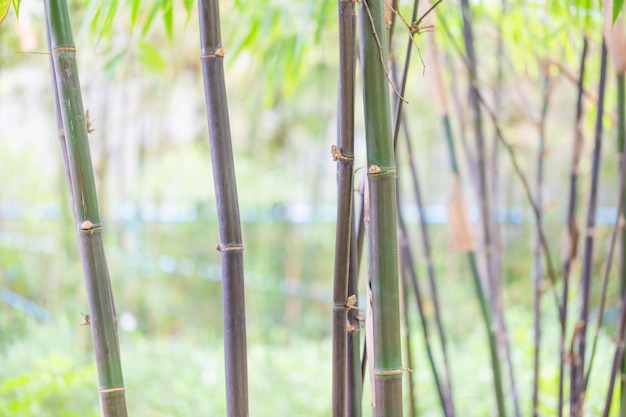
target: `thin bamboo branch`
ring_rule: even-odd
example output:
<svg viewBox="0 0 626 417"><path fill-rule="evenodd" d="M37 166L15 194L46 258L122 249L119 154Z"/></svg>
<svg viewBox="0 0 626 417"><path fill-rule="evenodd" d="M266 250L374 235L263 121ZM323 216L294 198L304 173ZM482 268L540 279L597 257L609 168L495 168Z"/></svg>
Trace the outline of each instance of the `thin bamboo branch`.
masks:
<svg viewBox="0 0 626 417"><path fill-rule="evenodd" d="M420 236L422 244L423 258L426 264L428 281L431 293L434 310L437 334L441 342L443 361L443 369L444 373L443 378L445 386L443 393L445 416L452 417L455 415L455 409L452 398L452 390L450 374L449 356L447 346L447 341L443 327L441 315L441 311L432 256L432 252L428 229L424 211L425 207L420 188L417 171L414 162L413 153L406 123L402 123L405 129L405 140L406 152L411 179L412 186L418 209L420 228Z"/></svg>
<svg viewBox="0 0 626 417"><path fill-rule="evenodd" d="M444 409L446 416L451 417L455 415L454 405L452 399L452 394L449 359L445 334L442 323L440 306L432 257L432 253L427 223L424 214L424 204L421 193L407 126L402 117L402 101L398 99L396 103L394 117L394 149L396 149L400 125L404 126L406 152L414 193L418 207L423 255L426 263L429 283L435 314L436 329L442 345L442 353L444 365L444 379L445 387L443 391ZM402 95L405 91L414 35L410 32L407 44L405 62L400 84L400 91ZM392 56L392 76L394 83L398 80L395 62ZM418 11L419 2L415 1L413 10L412 21L416 19ZM433 10L432 6L424 15ZM409 244L408 238L405 244ZM410 247L406 250L410 251Z"/></svg>
<svg viewBox="0 0 626 417"><path fill-rule="evenodd" d="M542 284L542 259L540 238L536 230L535 232L534 253L533 282L534 340L533 371L532 408L533 417L539 417L539 400L538 396L539 390L540 368L541 334L541 296L543 291ZM543 72L543 83L542 106L539 121L539 140L537 152L536 181L536 197L535 204L541 208L543 205L543 191L546 123L550 97L550 82L549 73Z"/></svg>
<svg viewBox="0 0 626 417"><path fill-rule="evenodd" d="M102 415L108 417L123 417L127 415L124 384L122 372L114 304L102 237L102 227L98 206L86 124L75 56L76 52L72 33L67 5L64 0L53 1L47 0L45 6L50 49L56 86L55 99L60 104L57 108L61 115L67 162L69 184L74 205L74 213L87 291L89 310L88 321L91 327L97 365Z"/></svg>
<svg viewBox="0 0 626 417"><path fill-rule="evenodd" d="M570 175L570 181L567 217L568 245L563 264L562 275L563 279L562 294L562 307L560 315L560 354L559 379L558 417L562 417L563 412L564 396L565 364L567 355L566 344L567 315L569 292L569 278L572 264L577 255L579 233L576 218L578 173L583 144L582 125L583 103L583 84L588 46L588 38L583 36L583 47L580 59L578 91L574 129L574 136Z"/></svg>
<svg viewBox="0 0 626 417"><path fill-rule="evenodd" d="M581 304L579 320L581 329L577 336L578 348L577 357L572 359L573 367L572 383L574 394L573 398L575 403L571 405L572 416L582 416L585 392L584 375L584 366L585 362L587 325L589 318L589 308L594 244L595 222L599 181L599 174L603 126L602 119L606 80L607 51L605 42L603 40L601 57L600 78L598 92L599 101L595 129L595 140L592 161L591 187L588 199L588 208L584 244L581 284Z"/></svg>
<svg viewBox="0 0 626 417"><path fill-rule="evenodd" d="M218 0L198 0L200 34L201 56L213 173L220 232L220 243L218 247L222 261L222 287L227 414L230 417L248 417L248 386L243 258L243 249L229 117L224 75L224 50L221 39L219 4Z"/></svg>
<svg viewBox="0 0 626 417"><path fill-rule="evenodd" d="M482 122L482 114L477 83L477 60L474 45L474 38L471 23L472 19L469 0L461 0L461 7L463 19L463 35L467 57L467 67L470 83L470 104L473 114L473 122L477 156L479 203L481 216L482 234L485 258L485 267L487 282L494 283L493 258L493 240L491 223L492 218L486 168L485 143ZM499 417L504 417L506 412L498 358L496 353L492 365L494 373L494 380Z"/></svg>
<svg viewBox="0 0 626 417"><path fill-rule="evenodd" d="M497 135L493 133L489 180L491 196L493 207L491 214L492 266L490 299L497 327L498 345L507 365L511 395L515 417L521 417L518 391L507 327L504 315L504 304L502 294L502 259L503 255L502 238L502 229L500 219L500 178L499 165L501 149ZM496 44L497 70L496 82L493 87L494 93L494 110L499 119L502 98L503 66L505 59L504 40L502 34L502 24L507 11L507 0L502 0L497 24L497 40Z"/></svg>
<svg viewBox="0 0 626 417"><path fill-rule="evenodd" d="M556 280L557 274L553 263L551 254L543 228L538 226L542 224L537 221L541 216L540 208L535 204L531 189L529 182L519 164L517 160L513 146L505 137L496 116L484 99L478 88L474 88L474 93L476 98L490 118L495 130L497 137L506 150L513 169L521 184L528 202L531 207L537 227L540 227L537 231L539 235L544 256L548 276L555 302L560 314L562 310L561 305L556 289ZM444 20L440 20L441 25L452 43L453 47L464 64L469 67L469 63L454 40Z"/></svg>
<svg viewBox="0 0 626 417"><path fill-rule="evenodd" d="M404 323L404 334L406 366L410 370L407 375L408 379L409 413L410 416L416 416L417 408L415 394L415 386L413 372L413 365L412 352L413 352L411 340L411 325L408 312L408 304L409 300L408 295L408 282L406 282L406 275L402 273L402 278L400 282L401 286L402 302L401 310Z"/></svg>
<svg viewBox="0 0 626 417"><path fill-rule="evenodd" d="M415 270L415 262L410 249L406 226L401 212L398 213L399 237L399 244L401 263L402 282L411 283L416 300L419 316L421 321L427 354L433 377L444 415L448 415L447 396L436 366L431 340L429 327L424 309L422 296Z"/></svg>
<svg viewBox="0 0 626 417"><path fill-rule="evenodd" d="M625 183L624 172L624 157L621 153L620 158L619 189L616 210L616 215L612 230L607 258L603 275L600 301L597 316L596 330L594 334L588 367L584 375L584 381L582 391L586 391L593 366L599 337L604 317L608 290L609 276L611 271L614 254L618 235L621 228L620 224L624 207L624 199L625 195L624 188Z"/></svg>

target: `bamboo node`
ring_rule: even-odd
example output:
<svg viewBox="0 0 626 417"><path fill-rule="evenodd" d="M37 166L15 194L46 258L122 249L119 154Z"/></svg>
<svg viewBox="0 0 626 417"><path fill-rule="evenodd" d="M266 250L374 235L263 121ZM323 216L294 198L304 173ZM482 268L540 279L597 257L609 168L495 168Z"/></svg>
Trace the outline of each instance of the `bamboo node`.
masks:
<svg viewBox="0 0 626 417"><path fill-rule="evenodd" d="M217 48L213 53L201 55L201 59L214 58L224 58L225 54L225 52L224 48L220 46L220 47Z"/></svg>
<svg viewBox="0 0 626 417"><path fill-rule="evenodd" d="M588 227L586 231L586 237L593 237L595 229L594 227Z"/></svg>
<svg viewBox="0 0 626 417"><path fill-rule="evenodd" d="M355 157L349 156L344 156L342 153L340 148L336 145L332 145L331 148L331 154L334 162L335 161L353 161Z"/></svg>
<svg viewBox="0 0 626 417"><path fill-rule="evenodd" d="M218 252L233 251L243 251L243 246L238 244L223 246L222 246L219 244L216 245L216 249Z"/></svg>
<svg viewBox="0 0 626 417"><path fill-rule="evenodd" d="M80 324L82 326L87 326L91 324L90 318L89 314L85 314L81 313L82 317L82 320Z"/></svg>
<svg viewBox="0 0 626 417"><path fill-rule="evenodd" d="M346 323L346 329L348 334L354 333L355 332L360 331L360 326L355 326L352 324L347 320Z"/></svg>
<svg viewBox="0 0 626 417"><path fill-rule="evenodd" d="M368 172L371 174L378 174L382 172L381 168L377 165L371 165L369 168Z"/></svg>
<svg viewBox="0 0 626 417"><path fill-rule="evenodd" d="M92 230L96 227L95 226L90 220L86 220L80 225L80 229L85 231Z"/></svg>
<svg viewBox="0 0 626 417"><path fill-rule="evenodd" d="M87 133L91 133L95 131L95 130L93 127L93 125L90 119L89 112L88 108L85 113L85 117Z"/></svg>
<svg viewBox="0 0 626 417"><path fill-rule="evenodd" d="M345 307L349 310L351 309L358 310L360 309L357 306L356 308L357 301L357 297L354 293L353 295L350 295L347 299Z"/></svg>
<svg viewBox="0 0 626 417"><path fill-rule="evenodd" d="M392 376L403 375L406 370L405 368L399 368L401 369L383 370L379 370L375 371L375 376Z"/></svg>
<svg viewBox="0 0 626 417"><path fill-rule="evenodd" d="M52 49L52 52L61 52L66 51L73 52L77 51L75 47L67 46L60 46Z"/></svg>
<svg viewBox="0 0 626 417"><path fill-rule="evenodd" d="M123 387L117 387L113 388L101 389L98 391L102 394L106 394L110 393L121 392L125 391L125 388Z"/></svg>

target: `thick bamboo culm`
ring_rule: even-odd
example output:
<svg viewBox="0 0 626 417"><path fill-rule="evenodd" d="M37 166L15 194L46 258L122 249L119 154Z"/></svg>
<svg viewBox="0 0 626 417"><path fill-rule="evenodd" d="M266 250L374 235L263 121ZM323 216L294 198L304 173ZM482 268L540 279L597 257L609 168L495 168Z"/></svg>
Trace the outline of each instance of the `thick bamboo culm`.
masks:
<svg viewBox="0 0 626 417"><path fill-rule="evenodd" d="M348 288L351 254L353 199L354 131L354 89L355 67L355 6L351 0L338 1L339 37L339 61L338 136L338 144L332 147L332 157L337 163L337 182L338 194L333 295L333 316L332 320L333 340L332 417L342 417L346 415L347 408L348 348L348 333L356 332L359 328L348 322L349 309L357 309L356 292L349 294Z"/></svg>
<svg viewBox="0 0 626 417"><path fill-rule="evenodd" d="M220 233L220 243L218 247L222 262L222 289L223 311L227 417L248 417L248 386L243 257L243 248L229 117L224 75L224 60L225 52L221 39L219 4L217 0L198 0L202 70L204 78L205 95L213 173Z"/></svg>
<svg viewBox="0 0 626 417"><path fill-rule="evenodd" d="M404 373L401 354L397 244L396 168L392 142L388 74L385 62L388 55L383 0L362 0L359 7L359 25L366 133L369 198L369 245L370 254L369 261L373 298L373 327L374 345L366 349L374 348L374 397L372 403L375 417L402 417L402 378Z"/></svg>
<svg viewBox="0 0 626 417"><path fill-rule="evenodd" d="M57 109L61 116L63 130L59 134L64 136L64 156L70 184L74 215L86 285L89 313L89 323L91 327L98 373L99 391L102 415L106 417L126 417L127 413L114 304L102 237L102 227L98 206L85 117L75 56L76 52L72 33L66 0L47 0L45 4L46 16L48 24L49 44L56 87L55 92L55 99L59 105Z"/></svg>

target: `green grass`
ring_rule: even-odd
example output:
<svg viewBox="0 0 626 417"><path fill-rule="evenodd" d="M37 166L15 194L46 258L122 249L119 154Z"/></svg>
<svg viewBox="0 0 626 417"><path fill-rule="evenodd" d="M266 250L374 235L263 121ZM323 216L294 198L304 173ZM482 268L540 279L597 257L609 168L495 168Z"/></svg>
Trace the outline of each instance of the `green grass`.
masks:
<svg viewBox="0 0 626 417"><path fill-rule="evenodd" d="M95 366L92 362L90 329L79 325L79 319L61 318L45 325L26 320L19 336L0 341L0 416L98 416L97 380ZM225 415L223 355L221 339L209 336L209 330L189 324L175 336L149 337L138 332L120 334L120 339L129 411L131 415L154 417L197 415ZM330 340L307 339L282 327L268 328L266 337L250 341L249 350L250 417L287 416L327 417L330 413L331 349ZM463 334L455 334L450 343L453 386L457 408L470 416L487 416L494 407L484 330L477 320L474 325L465 321ZM523 414L530 410L532 367L532 320L529 309L514 306L507 311L507 315ZM544 330L545 347L542 358L542 378L540 384L540 409L544 415L554 415L558 385L558 374L556 344L559 329L546 318ZM440 416L438 400L426 359L421 337L416 331L413 342L416 348L413 375L417 383L418 408L422 416ZM608 336L602 335L586 404L588 416L596 415L602 410L614 345ZM7 329L5 320L16 320L17 314L3 314L2 327ZM367 411L369 401L369 388L366 382L364 406ZM547 311L550 307L549 301L543 304ZM454 325L450 330L459 332Z"/></svg>

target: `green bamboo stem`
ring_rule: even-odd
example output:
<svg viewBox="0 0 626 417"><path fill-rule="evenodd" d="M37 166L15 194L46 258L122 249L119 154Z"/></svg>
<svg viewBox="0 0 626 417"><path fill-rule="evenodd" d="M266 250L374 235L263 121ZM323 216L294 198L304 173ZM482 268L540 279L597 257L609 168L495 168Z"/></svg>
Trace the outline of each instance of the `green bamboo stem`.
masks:
<svg viewBox="0 0 626 417"><path fill-rule="evenodd" d="M578 239L579 235L576 217L578 172L583 143L582 127L584 79L585 67L588 45L588 39L585 35L583 38L583 48L581 54L579 72L574 137L572 159L570 171L570 182L568 202L567 221L569 244L564 259L562 273L563 278L562 297L562 308L560 314L560 354L559 377L558 417L562 417L563 412L564 396L565 366L567 355L566 337L569 290L569 278L572 264L577 255Z"/></svg>
<svg viewBox="0 0 626 417"><path fill-rule="evenodd" d="M589 364L585 373L582 391L585 392L588 386L589 379L592 371L599 338L603 322L605 312L607 297L609 280L609 276L611 272L612 263L617 243L617 238L620 232L620 222L622 214L624 199L624 186L625 182L624 161L623 153L619 159L619 164L620 168L619 177L618 195L615 220L614 220L606 262L603 274L600 299L597 316L596 330L594 334L591 351L589 359Z"/></svg>
<svg viewBox="0 0 626 417"><path fill-rule="evenodd" d="M199 14L201 58L203 72L212 164L220 233L220 243L218 247L222 261L222 287L227 415L231 417L248 417L248 387L243 259L243 249L237 192L224 73L224 49L221 41L219 9L218 0L198 0Z"/></svg>
<svg viewBox="0 0 626 417"><path fill-rule="evenodd" d="M539 395L541 331L541 304L540 306L542 291L542 263L541 244L538 231L541 227L540 225L535 231L534 254L534 262L532 276L533 285L534 337L533 370L532 407L532 413L533 417L539 417ZM537 153L536 179L536 196L535 203L538 207L542 207L543 201L544 164L545 144L545 137L546 121L550 95L550 81L548 71L543 74L543 84L542 105L539 122L539 137Z"/></svg>
<svg viewBox="0 0 626 417"><path fill-rule="evenodd" d="M374 366L374 389L373 413L375 417L402 417L402 379L404 371L402 365L400 331L397 244L396 172L391 129L389 91L384 61L388 55L383 0L363 0L360 4L359 15L360 41L367 150L370 220L369 246L370 250L370 272L373 296Z"/></svg>
<svg viewBox="0 0 626 417"><path fill-rule="evenodd" d="M333 348L332 405L332 416L337 417L345 416L347 408L348 348L348 334L358 330L353 325L347 328L348 318L348 310L358 309L355 298L349 306L348 296L356 296L356 292L349 294L348 290L351 252L353 199L354 129L354 87L355 65L355 14L354 3L350 0L339 0L338 5L339 33L339 88L338 123L338 145L333 148L333 159L337 161L338 198L335 255L333 297Z"/></svg>
<svg viewBox="0 0 626 417"><path fill-rule="evenodd" d="M99 390L102 412L104 417L123 417L127 415L124 384L122 373L114 304L102 238L102 228L96 194L94 177L75 54L76 54L67 5L64 0L46 0L45 6L49 32L49 42L52 58L58 99L66 144L67 158L74 201L74 215L86 283L90 322L95 352L99 383Z"/></svg>
<svg viewBox="0 0 626 417"><path fill-rule="evenodd" d="M418 312L421 322L428 359L439 398L444 415L448 415L449 410L447 394L443 385L435 362L433 350L431 343L430 331L423 305L422 297L415 271L415 262L409 245L406 226L400 211L398 216L399 224L399 246L400 252L402 281L411 284L415 295Z"/></svg>
<svg viewBox="0 0 626 417"><path fill-rule="evenodd" d="M612 401L616 375L624 358L624 353L625 345L620 342L617 346L613 361L607 394L605 401L605 405L602 417L608 417L610 412ZM626 303L622 303L620 310L620 314L617 337L617 340L623 340L626 336Z"/></svg>
<svg viewBox="0 0 626 417"><path fill-rule="evenodd" d="M477 84L477 71L476 64L477 60L474 47L474 40L471 22L471 12L468 0L461 0L461 4L463 20L463 29L467 58L467 66L470 83L470 104L473 114L473 120L477 157L479 200L483 233L483 242L486 262L485 267L487 282L493 283L492 235L491 226L491 211L487 181L484 136L482 124L482 115ZM505 417L506 413L501 375L501 369L497 352L497 343L492 326L492 318L487 306L483 306L484 294L479 279L476 284L484 320L489 326L488 330L490 342L490 347L498 412L499 417ZM475 255L470 256L473 270L475 263Z"/></svg>
<svg viewBox="0 0 626 417"><path fill-rule="evenodd" d="M397 149L397 143L400 127L404 128L405 145L414 196L417 204L420 224L420 236L422 244L423 255L427 268L427 273L434 309L437 334L441 342L443 361L445 389L441 390L444 412L447 417L453 417L455 413L454 402L453 404L448 350L447 349L447 341L443 327L434 267L432 259L432 252L428 227L424 213L424 204L419 183L418 175L414 160L410 137L407 126L402 116L403 102L398 96L394 113L394 124L393 135L394 149ZM406 57L402 75L399 85L400 95L404 95L406 87L407 77L413 43L412 34L409 34L409 39L407 44ZM393 80L398 85L398 80L394 57L391 60ZM419 2L415 2L411 21L416 21ZM407 245L406 251L411 252L410 239L406 238L403 244ZM433 363L433 371L438 384L439 377ZM416 297L418 297L417 290L415 286ZM401 268L402 272L404 275L404 268ZM406 229L402 233L407 234ZM406 250L402 248L401 253Z"/></svg>
<svg viewBox="0 0 626 417"><path fill-rule="evenodd" d="M408 291L406 279L406 274L402 274L402 279L400 282L401 286L402 300L401 311L402 309L402 318L404 322L404 332L405 354L406 364L407 368L411 370L414 369L412 355L411 330L411 325L408 312ZM415 385L412 371L407 375L408 379L409 413L409 416L416 416L416 410Z"/></svg>
<svg viewBox="0 0 626 417"><path fill-rule="evenodd" d="M626 86L624 73L617 74L617 82L618 136L618 152L622 161L624 160L624 156L626 137ZM621 287L621 304L626 303L626 233L623 226L620 229L620 258L619 272ZM626 361L622 357L621 366L621 372L620 385L621 389L620 398L620 417L626 417L626 380L624 377L626 374ZM621 201L622 206L621 215L622 219L626 219L626 201ZM625 163L621 162L620 171L624 170L623 164ZM622 344L626 343L622 338Z"/></svg>
<svg viewBox="0 0 626 417"><path fill-rule="evenodd" d="M459 250L467 253L472 278L479 302L482 316L487 332L491 365L496 389L496 400L499 410L504 409L504 400L502 392L502 380L497 352L496 337L488 301L483 289L477 263L473 240L471 236L463 236L463 241L459 243ZM433 37L429 37L429 64L432 68L431 73L434 78L428 82L435 108L441 119L444 131L447 147L453 184L460 190L461 174L459 167L449 115L447 103L445 97L440 60L437 51L437 46Z"/></svg>
<svg viewBox="0 0 626 417"><path fill-rule="evenodd" d="M576 416L582 416L584 395L584 369L586 349L586 338L589 316L589 310L594 242L594 235L597 199L599 185L600 161L602 142L602 117L604 106L604 100L606 80L606 74L607 54L605 42L603 40L601 57L600 78L598 92L598 111L595 128L595 140L592 160L591 187L588 202L588 209L584 245L581 284L581 305L578 325L579 329L576 340L578 345L577 357L573 360L572 385L574 392L574 403L571 407L571 415Z"/></svg>
<svg viewBox="0 0 626 417"><path fill-rule="evenodd" d="M54 66L53 56L51 53L49 57L52 76L52 85L55 116L59 142L61 148L64 166L65 170L64 171L69 190L71 206L72 213L74 213L75 201L71 184L72 183L70 171L70 164L67 147L67 143L63 127L63 123L56 81L56 72ZM50 29L48 20L48 16L46 16L46 26L48 50L52 51L50 35Z"/></svg>
<svg viewBox="0 0 626 417"><path fill-rule="evenodd" d="M514 413L515 417L521 417L515 370L513 364L511 348L508 335L508 331L504 315L504 306L502 294L502 229L499 216L500 177L499 164L501 147L497 134L494 134L492 139L491 168L490 176L491 194L494 208L491 212L492 267L491 301L498 328L498 341L509 371L508 373ZM507 11L507 0L502 0L498 22L498 30L496 50L497 60L497 71L496 84L494 88L494 106L498 119L502 101L501 87L503 80L504 44L502 33L502 24Z"/></svg>

